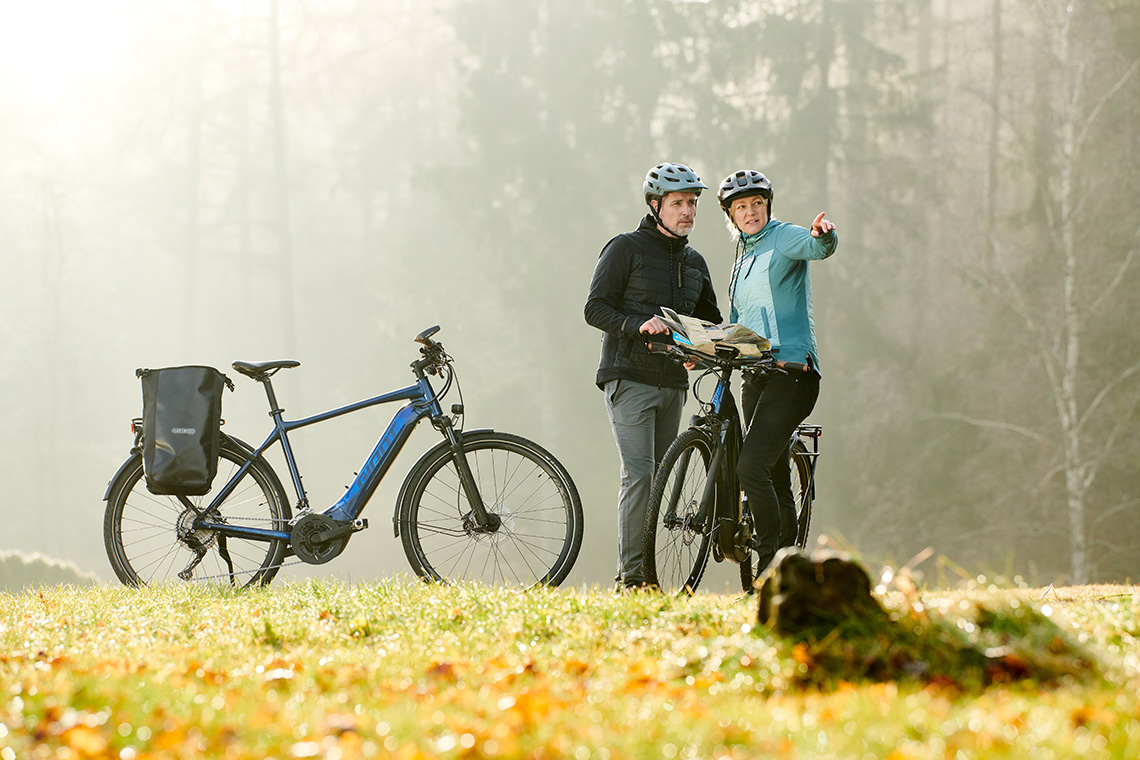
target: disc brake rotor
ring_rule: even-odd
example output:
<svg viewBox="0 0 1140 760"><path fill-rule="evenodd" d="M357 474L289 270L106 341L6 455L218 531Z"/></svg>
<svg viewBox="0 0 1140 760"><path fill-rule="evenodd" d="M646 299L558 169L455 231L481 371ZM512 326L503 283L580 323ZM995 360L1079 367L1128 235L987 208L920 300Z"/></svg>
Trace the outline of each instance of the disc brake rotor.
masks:
<svg viewBox="0 0 1140 760"><path fill-rule="evenodd" d="M467 535L478 543L496 543L513 534L515 519L515 515L509 512L500 504L486 504L488 516L494 523L494 528L490 530L482 530L477 527L474 513L469 513L463 517L463 527Z"/></svg>

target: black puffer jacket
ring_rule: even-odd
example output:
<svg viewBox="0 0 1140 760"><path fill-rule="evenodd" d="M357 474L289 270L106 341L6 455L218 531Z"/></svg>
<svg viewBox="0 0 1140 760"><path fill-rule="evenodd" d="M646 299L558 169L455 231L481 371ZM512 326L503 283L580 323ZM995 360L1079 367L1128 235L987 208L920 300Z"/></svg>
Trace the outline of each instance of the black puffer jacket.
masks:
<svg viewBox="0 0 1140 760"><path fill-rule="evenodd" d="M662 356L650 355L638 330L645 321L661 313L659 307L666 306L680 313L719 323L721 319L706 262L701 255L687 244L687 239L670 237L662 233L651 216L647 215L635 231L615 236L602 250L593 277L584 311L587 323L603 331L600 362L596 377L599 388L608 380L621 378L661 387L688 388L688 378L684 368Z"/></svg>

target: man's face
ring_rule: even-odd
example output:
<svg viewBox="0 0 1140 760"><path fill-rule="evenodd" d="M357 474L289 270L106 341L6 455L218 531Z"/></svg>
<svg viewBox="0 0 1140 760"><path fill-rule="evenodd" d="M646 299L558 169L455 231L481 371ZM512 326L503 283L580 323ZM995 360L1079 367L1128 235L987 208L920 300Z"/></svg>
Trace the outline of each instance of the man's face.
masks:
<svg viewBox="0 0 1140 760"><path fill-rule="evenodd" d="M687 237L691 232L694 226L699 194L692 192L672 192L665 195L659 203L660 226L664 227L664 231L676 237Z"/></svg>
<svg viewBox="0 0 1140 760"><path fill-rule="evenodd" d="M739 230L746 234L754 234L760 231L767 223L769 219L768 208L768 200L761 195L754 195L732 201L729 208L731 218Z"/></svg>

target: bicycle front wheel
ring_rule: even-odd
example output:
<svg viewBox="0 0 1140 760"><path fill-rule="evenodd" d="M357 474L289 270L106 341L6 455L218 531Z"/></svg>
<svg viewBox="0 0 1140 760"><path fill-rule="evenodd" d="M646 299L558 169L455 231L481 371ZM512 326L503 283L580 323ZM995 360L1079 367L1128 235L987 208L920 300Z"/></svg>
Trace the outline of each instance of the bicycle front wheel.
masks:
<svg viewBox="0 0 1140 760"><path fill-rule="evenodd" d="M811 457L805 444L798 438L793 444L791 454L791 488L796 507L797 523L795 546L801 549L806 547L810 524L813 498ZM753 584L766 568L758 567L759 556L753 552L749 561L740 563L740 571L742 587L747 592L754 591Z"/></svg>
<svg viewBox="0 0 1140 760"><path fill-rule="evenodd" d="M418 576L429 582L471 581L506 586L557 586L567 577L578 555L583 533L582 507L575 485L562 465L542 447L519 436L495 432L463 433L463 448L480 497L494 527L479 527L462 483L449 446L443 442L422 457L406 480L398 507L397 527L408 560Z"/></svg>
<svg viewBox="0 0 1140 760"><path fill-rule="evenodd" d="M647 507L643 552L643 570L647 583L667 593L693 593L700 582L707 566L711 544L712 511L700 525L697 520L700 504L709 476L708 469L712 454L712 441L704 431L688 428L668 447L654 478Z"/></svg>
<svg viewBox="0 0 1140 760"><path fill-rule="evenodd" d="M193 530L194 518L210 504L210 495L185 497L193 509L176 496L152 494L146 487L141 454L135 454L126 462L109 491L104 522L104 538L108 558L119 580L126 585L139 586L168 581L212 582L236 586L267 585L276 574L286 551L286 541L277 540L259 541L223 535L215 531ZM265 462L255 461L227 498L218 505L212 522L285 531L291 514L280 481ZM249 458L238 446L224 438L214 487L227 482Z"/></svg>

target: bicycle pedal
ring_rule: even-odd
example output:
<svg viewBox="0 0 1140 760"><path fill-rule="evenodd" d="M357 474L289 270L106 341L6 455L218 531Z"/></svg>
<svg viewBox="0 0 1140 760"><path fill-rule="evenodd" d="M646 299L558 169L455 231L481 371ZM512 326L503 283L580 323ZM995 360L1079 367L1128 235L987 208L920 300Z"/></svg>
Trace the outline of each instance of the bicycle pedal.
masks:
<svg viewBox="0 0 1140 760"><path fill-rule="evenodd" d="M369 527L368 520L364 518L360 518L353 520L352 525L353 531L359 531L365 529Z"/></svg>

